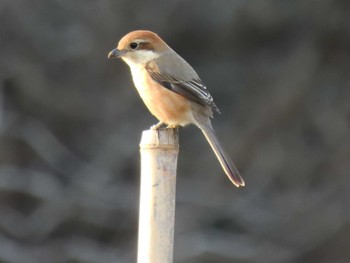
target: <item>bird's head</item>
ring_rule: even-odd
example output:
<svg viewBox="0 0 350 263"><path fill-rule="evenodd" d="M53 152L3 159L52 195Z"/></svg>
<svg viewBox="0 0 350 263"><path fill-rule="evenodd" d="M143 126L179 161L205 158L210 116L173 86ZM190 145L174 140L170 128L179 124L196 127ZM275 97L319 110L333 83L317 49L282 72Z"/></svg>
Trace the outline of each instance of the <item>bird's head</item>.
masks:
<svg viewBox="0 0 350 263"><path fill-rule="evenodd" d="M159 57L163 53L171 50L171 48L156 34L150 31L142 30L136 30L138 31L133 31L124 36L119 42L117 48L112 50L108 55L108 59L115 58L121 58L130 66L137 64L138 65L143 65Z"/></svg>

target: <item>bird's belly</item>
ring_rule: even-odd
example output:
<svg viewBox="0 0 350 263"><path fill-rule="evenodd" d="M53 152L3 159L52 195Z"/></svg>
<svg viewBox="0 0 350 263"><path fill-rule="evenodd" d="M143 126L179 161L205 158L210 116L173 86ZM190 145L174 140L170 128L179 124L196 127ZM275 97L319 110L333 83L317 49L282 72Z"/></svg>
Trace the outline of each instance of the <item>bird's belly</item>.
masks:
<svg viewBox="0 0 350 263"><path fill-rule="evenodd" d="M134 83L142 99L147 107L154 116L159 120L167 124L172 126L176 126L180 125L183 126L193 122L194 120L191 107L191 102L186 98L174 92L167 89L156 82L145 72L140 74L136 74L133 71L133 77Z"/></svg>

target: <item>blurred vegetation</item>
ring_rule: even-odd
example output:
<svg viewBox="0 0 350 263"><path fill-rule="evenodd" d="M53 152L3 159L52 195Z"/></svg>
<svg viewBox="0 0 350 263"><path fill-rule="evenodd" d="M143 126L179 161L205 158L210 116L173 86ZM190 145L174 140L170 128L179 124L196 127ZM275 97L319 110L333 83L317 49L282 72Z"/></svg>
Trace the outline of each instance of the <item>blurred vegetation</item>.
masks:
<svg viewBox="0 0 350 263"><path fill-rule="evenodd" d="M247 183L244 189L235 189L226 178L214 155L198 130L191 127L180 130L181 148L179 163L175 244L175 263L241 262L306 262L311 263L350 262L350 196L348 188L350 182L350 2L345 0L303 1L208 1L135 1L117 0L83 1L3 0L0 5L0 262L8 263L67 262L83 263L135 262L136 256L139 184L139 158L138 147L141 131L157 122L144 107L133 86L128 67L119 61L107 61L107 54L124 34L134 29L148 29L156 32L194 67L207 85L223 114L216 117L213 124L222 142L235 161Z"/></svg>

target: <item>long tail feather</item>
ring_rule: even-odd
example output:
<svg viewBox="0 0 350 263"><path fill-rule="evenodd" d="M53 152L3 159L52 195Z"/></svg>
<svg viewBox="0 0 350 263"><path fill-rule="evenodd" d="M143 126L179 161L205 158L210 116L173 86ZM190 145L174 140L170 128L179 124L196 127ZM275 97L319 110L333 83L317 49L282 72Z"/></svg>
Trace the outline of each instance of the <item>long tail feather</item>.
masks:
<svg viewBox="0 0 350 263"><path fill-rule="evenodd" d="M200 125L200 127L199 127L202 131L213 150L226 174L233 184L237 187L243 186L246 184L245 183L243 179L240 175L237 169L222 147L216 136L215 132L210 124L206 124L204 125Z"/></svg>

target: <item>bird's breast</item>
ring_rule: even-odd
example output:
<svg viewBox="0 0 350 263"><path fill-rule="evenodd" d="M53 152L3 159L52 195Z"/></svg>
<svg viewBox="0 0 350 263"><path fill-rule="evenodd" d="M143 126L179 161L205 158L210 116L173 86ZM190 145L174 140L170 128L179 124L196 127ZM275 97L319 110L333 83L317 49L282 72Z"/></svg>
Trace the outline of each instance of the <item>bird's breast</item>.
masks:
<svg viewBox="0 0 350 263"><path fill-rule="evenodd" d="M179 125L183 126L193 122L194 120L191 107L191 102L186 98L166 88L157 82L152 79L146 70L142 67L131 67L132 74L134 83L142 99L147 107L154 116L161 121L165 123L173 126L177 126Z"/></svg>

